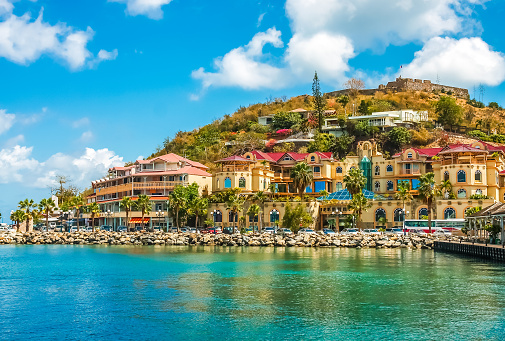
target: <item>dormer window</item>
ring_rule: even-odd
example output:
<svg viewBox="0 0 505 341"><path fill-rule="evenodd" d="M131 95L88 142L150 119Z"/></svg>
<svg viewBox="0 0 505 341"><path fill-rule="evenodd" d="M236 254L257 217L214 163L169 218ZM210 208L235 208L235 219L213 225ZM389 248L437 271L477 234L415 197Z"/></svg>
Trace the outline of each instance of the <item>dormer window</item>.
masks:
<svg viewBox="0 0 505 341"><path fill-rule="evenodd" d="M407 155L407 158L412 159L413 155L410 151Z"/></svg>
<svg viewBox="0 0 505 341"><path fill-rule="evenodd" d="M285 156L283 159L283 161L289 161L292 159L288 156Z"/></svg>
<svg viewBox="0 0 505 341"><path fill-rule="evenodd" d="M247 154L246 159L250 159L251 158L249 154L248 156Z"/></svg>
<svg viewBox="0 0 505 341"><path fill-rule="evenodd" d="M315 162L315 156L311 156L310 160L312 161L310 162Z"/></svg>

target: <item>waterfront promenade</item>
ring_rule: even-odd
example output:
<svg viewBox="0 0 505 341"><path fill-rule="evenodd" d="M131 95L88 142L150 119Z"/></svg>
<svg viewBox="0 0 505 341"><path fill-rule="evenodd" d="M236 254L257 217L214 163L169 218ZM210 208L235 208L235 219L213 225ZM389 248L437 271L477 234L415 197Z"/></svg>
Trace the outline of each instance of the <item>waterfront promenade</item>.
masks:
<svg viewBox="0 0 505 341"><path fill-rule="evenodd" d="M460 242L437 240L439 241L435 241L434 246L435 250L440 251L455 253L471 256L495 260L498 261L505 262L505 249L502 245L490 244L480 244L468 242Z"/></svg>

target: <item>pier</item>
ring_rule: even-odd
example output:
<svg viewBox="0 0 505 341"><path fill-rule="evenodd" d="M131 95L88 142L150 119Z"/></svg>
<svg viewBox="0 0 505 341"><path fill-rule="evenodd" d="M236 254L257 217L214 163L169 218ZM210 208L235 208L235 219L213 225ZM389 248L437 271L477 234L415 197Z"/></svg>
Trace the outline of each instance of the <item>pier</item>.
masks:
<svg viewBox="0 0 505 341"><path fill-rule="evenodd" d="M465 242L459 243L454 242L438 241L434 241L434 250L439 251L454 253L483 258L498 261L505 262L505 248L502 247L502 245L494 245L474 244Z"/></svg>

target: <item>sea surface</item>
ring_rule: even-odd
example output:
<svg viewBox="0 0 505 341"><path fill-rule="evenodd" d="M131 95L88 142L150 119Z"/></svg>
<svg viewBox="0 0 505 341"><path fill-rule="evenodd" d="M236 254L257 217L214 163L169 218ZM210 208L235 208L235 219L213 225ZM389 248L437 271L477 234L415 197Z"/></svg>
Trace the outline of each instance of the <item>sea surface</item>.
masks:
<svg viewBox="0 0 505 341"><path fill-rule="evenodd" d="M0 339L11 340L324 340L377 340L382 339L415 340L505 340L505 265L426 250L346 249L203 247L134 247L38 245L34 246L0 246Z"/></svg>

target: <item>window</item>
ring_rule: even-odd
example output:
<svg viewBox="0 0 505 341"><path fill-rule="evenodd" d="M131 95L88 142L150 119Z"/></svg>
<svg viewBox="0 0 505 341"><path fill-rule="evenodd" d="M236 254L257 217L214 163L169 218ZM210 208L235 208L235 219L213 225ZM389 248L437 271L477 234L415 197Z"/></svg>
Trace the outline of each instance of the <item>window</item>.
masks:
<svg viewBox="0 0 505 341"><path fill-rule="evenodd" d="M283 159L283 161L290 161L291 160L291 156L290 158L287 154Z"/></svg>
<svg viewBox="0 0 505 341"><path fill-rule="evenodd" d="M375 212L375 221L378 222L380 218L386 218L386 213L384 209L380 208L378 208Z"/></svg>
<svg viewBox="0 0 505 341"><path fill-rule="evenodd" d="M337 182L336 185L336 191L339 191L343 189L343 184L341 182Z"/></svg>
<svg viewBox="0 0 505 341"><path fill-rule="evenodd" d="M342 174L342 166L341 168L340 166L336 168L336 174Z"/></svg>
<svg viewBox="0 0 505 341"><path fill-rule="evenodd" d="M380 175L380 168L381 167L377 166L375 168L375 175L378 176Z"/></svg>
<svg viewBox="0 0 505 341"><path fill-rule="evenodd" d="M246 179L243 177L242 176L239 180L239 188L245 188L246 186Z"/></svg>
<svg viewBox="0 0 505 341"><path fill-rule="evenodd" d="M249 159L251 158L250 155L247 155L246 158Z"/></svg>
<svg viewBox="0 0 505 341"><path fill-rule="evenodd" d="M457 174L457 182L466 182L466 172L462 170L459 170Z"/></svg>
<svg viewBox="0 0 505 341"><path fill-rule="evenodd" d="M308 193L312 193L312 189L311 185L310 185L306 187L305 192Z"/></svg>
<svg viewBox="0 0 505 341"><path fill-rule="evenodd" d="M457 192L457 197L460 198L466 198L467 194L466 190L464 189L459 189Z"/></svg>
<svg viewBox="0 0 505 341"><path fill-rule="evenodd" d="M395 208L394 215L394 221L397 222L403 221L403 210L401 208L397 208L396 210Z"/></svg>
<svg viewBox="0 0 505 341"><path fill-rule="evenodd" d="M276 223L274 222L279 221L279 211L278 211L275 209L270 212L270 222L272 223Z"/></svg>
<svg viewBox="0 0 505 341"><path fill-rule="evenodd" d="M475 194L480 195L484 194L483 193L481 189L477 189L475 193Z"/></svg>
<svg viewBox="0 0 505 341"><path fill-rule="evenodd" d="M311 156L310 160L312 161L310 162L315 162L315 156Z"/></svg>
<svg viewBox="0 0 505 341"><path fill-rule="evenodd" d="M449 173L450 172L446 171L444 173L444 181L448 181L449 179Z"/></svg>
<svg viewBox="0 0 505 341"><path fill-rule="evenodd" d="M320 191L326 190L326 182L324 181L315 181L314 184L314 191L317 193L322 192Z"/></svg>
<svg viewBox="0 0 505 341"><path fill-rule="evenodd" d="M393 166L391 165L387 165L386 171L389 172L393 172Z"/></svg>
<svg viewBox="0 0 505 341"><path fill-rule="evenodd" d="M388 181L387 184L387 190L389 191L393 191L394 189L394 183L392 181Z"/></svg>
<svg viewBox="0 0 505 341"><path fill-rule="evenodd" d="M217 222L222 222L222 215L221 211L217 210L218 211L215 211L213 215L214 217L214 221Z"/></svg>
<svg viewBox="0 0 505 341"><path fill-rule="evenodd" d="M233 220L235 220L235 222L238 222L238 214L234 213L233 211L229 211L229 213L228 222L233 223Z"/></svg>
<svg viewBox="0 0 505 341"><path fill-rule="evenodd" d="M376 181L374 185L374 188L375 192L380 192L380 182Z"/></svg>
<svg viewBox="0 0 505 341"><path fill-rule="evenodd" d="M455 219L456 217L456 213L454 209L450 207L448 208L446 208L444 212L444 219Z"/></svg>
<svg viewBox="0 0 505 341"><path fill-rule="evenodd" d="M428 215L428 209L426 208L421 208L418 212L418 217L419 219L423 219L423 217L427 217Z"/></svg>
<svg viewBox="0 0 505 341"><path fill-rule="evenodd" d="M475 173L475 181L478 182L482 182L482 175L481 171L477 170Z"/></svg>
<svg viewBox="0 0 505 341"><path fill-rule="evenodd" d="M316 173L320 173L320 167L319 166L315 166L314 168L313 166L313 172Z"/></svg>
<svg viewBox="0 0 505 341"><path fill-rule="evenodd" d="M407 155L407 158L412 159L413 155L410 151Z"/></svg>
<svg viewBox="0 0 505 341"><path fill-rule="evenodd" d="M227 188L231 188L231 179L228 177L226 177L224 181L224 187Z"/></svg>

